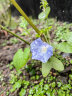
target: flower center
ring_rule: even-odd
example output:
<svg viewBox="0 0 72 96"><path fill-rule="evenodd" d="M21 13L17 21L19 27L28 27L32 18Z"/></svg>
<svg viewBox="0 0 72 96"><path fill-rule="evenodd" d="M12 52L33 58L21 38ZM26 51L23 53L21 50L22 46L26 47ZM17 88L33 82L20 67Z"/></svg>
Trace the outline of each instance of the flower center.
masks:
<svg viewBox="0 0 72 96"><path fill-rule="evenodd" d="M46 53L48 47L44 46L43 45L41 49L42 53Z"/></svg>

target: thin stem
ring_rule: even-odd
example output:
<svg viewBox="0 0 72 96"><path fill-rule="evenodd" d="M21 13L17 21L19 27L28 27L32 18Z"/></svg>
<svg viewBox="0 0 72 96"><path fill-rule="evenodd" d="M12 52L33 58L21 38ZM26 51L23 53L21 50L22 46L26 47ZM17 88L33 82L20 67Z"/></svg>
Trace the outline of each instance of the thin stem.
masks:
<svg viewBox="0 0 72 96"><path fill-rule="evenodd" d="M48 44L48 41L46 35L43 33L45 39Z"/></svg>
<svg viewBox="0 0 72 96"><path fill-rule="evenodd" d="M9 11L9 22L8 26L11 26L11 1L9 1L10 6Z"/></svg>
<svg viewBox="0 0 72 96"><path fill-rule="evenodd" d="M49 43L50 44L51 44L50 39L50 35L49 31L47 31L47 35ZM48 23L48 18L47 20L47 25Z"/></svg>
<svg viewBox="0 0 72 96"><path fill-rule="evenodd" d="M49 31L47 31L47 35L49 43L50 43L50 38Z"/></svg>
<svg viewBox="0 0 72 96"><path fill-rule="evenodd" d="M11 1L16 8L21 14L28 22L39 35L41 35L39 30L38 29L32 22L25 13L21 8L16 2L15 0L11 0Z"/></svg>
<svg viewBox="0 0 72 96"><path fill-rule="evenodd" d="M1 25L0 24L0 28L2 28L2 29L7 31L9 33L16 37L27 44L29 45L31 44L17 35L6 28Z"/></svg>

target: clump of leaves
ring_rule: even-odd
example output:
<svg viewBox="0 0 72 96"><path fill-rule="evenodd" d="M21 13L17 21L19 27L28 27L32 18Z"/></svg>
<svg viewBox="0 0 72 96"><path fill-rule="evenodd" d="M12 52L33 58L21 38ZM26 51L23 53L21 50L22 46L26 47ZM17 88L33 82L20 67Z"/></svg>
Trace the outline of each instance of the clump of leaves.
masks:
<svg viewBox="0 0 72 96"><path fill-rule="evenodd" d="M64 25L62 26L58 26L56 32L56 38L55 36L56 39L55 40L59 42L61 42L56 44L55 43L55 47L62 52L68 53L72 53L72 43L71 45L72 41L72 31L71 33L70 28L71 24L67 25L69 24L64 23Z"/></svg>

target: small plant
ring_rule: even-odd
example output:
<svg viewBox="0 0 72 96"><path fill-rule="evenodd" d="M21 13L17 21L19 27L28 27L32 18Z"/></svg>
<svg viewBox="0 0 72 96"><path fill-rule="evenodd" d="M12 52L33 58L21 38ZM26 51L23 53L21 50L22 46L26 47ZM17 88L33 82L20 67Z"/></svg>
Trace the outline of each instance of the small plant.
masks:
<svg viewBox="0 0 72 96"><path fill-rule="evenodd" d="M53 43L52 45L50 34L49 31L52 27L50 26L46 28L40 30L40 31L33 25L31 21L28 20L30 19L27 19L34 28L36 29L39 36L39 38L34 41L30 44L30 47L24 49L24 51L21 49L18 50L15 55L13 59L13 64L17 71L18 70L19 70L27 64L28 60L31 60L31 55L32 55L32 59L38 60L41 61L42 65L42 73L45 78L49 73L52 68L56 69L54 70L63 71L64 69L64 67L61 61L57 58L55 56L56 53L55 52L56 49L54 48L60 49L61 51L65 50L65 49L61 50L62 48L62 46L66 46L65 45L66 42L61 42L64 43L65 44L61 44L62 45L61 47L60 45L60 44L58 45L57 46L59 47L53 46L52 47ZM41 6L43 10L43 13L40 13L39 18L40 19L46 20L48 16L50 11L50 7L49 7L47 2L46 0L42 0L41 3L42 5ZM20 22L20 26L27 30L28 23L27 22L23 17L20 18L23 20L21 24ZM11 32L10 33L12 34L28 44L29 44L29 43L21 38L15 34ZM69 50L69 52L72 51L72 50ZM32 54L30 53L31 50ZM43 15L44 13L44 17Z"/></svg>
<svg viewBox="0 0 72 96"><path fill-rule="evenodd" d="M62 62L58 57L60 51L61 52L72 53L72 43L71 45L72 41L71 42L72 38L72 34L69 30L69 28L65 29L67 28L64 27L60 29L62 30L58 29L59 31L60 32L56 33L56 39L58 40L51 42L51 38L50 31L52 27L53 26L46 26L46 28L43 27L42 29L38 30L37 28L30 20L26 15L15 1L16 0L11 0L11 1L14 5L24 17L21 17L21 20L23 20L20 24L21 27L24 28L24 33L21 35L27 35L29 34L30 36L30 29L27 29L28 24L27 21L29 22L29 23L35 30L37 32L38 38L36 38L33 42L32 40L31 44L27 41L23 39L19 36L13 33L4 27L0 25L1 28L7 31L24 42L29 45L24 49L19 49L15 54L13 58L13 65L16 69L16 70L18 74L19 72L18 77L21 72L20 69L25 68L26 64L30 61L33 61L33 65L34 64L34 60L39 64L41 65L42 63L42 67L41 69L43 70L41 70L43 77L47 77L47 76L50 72L50 71L52 68L58 71L59 72L64 70L64 66ZM56 92L56 90L53 88L56 88L56 84L55 82L51 82L49 85L45 84L44 83L44 79L42 79L39 84L40 85L37 85L33 87L31 86L29 91L29 95L27 96L45 96L45 94L49 96L52 95L50 96L55 96ZM13 84L13 88L9 91L12 92L14 92L16 90L21 89L19 95L22 96L26 94L26 89L29 85L29 81L23 80L20 78L15 77L17 76L12 75L13 78L12 81L9 81ZM45 20L46 21L47 19L47 25L48 23L48 16L50 12L50 7L48 5L47 0L41 0L41 4L42 4L41 6L43 10L39 15L38 17L41 21ZM61 83L59 82L57 83L58 87L61 87L57 92L58 96L65 96L65 94L69 94L66 92L70 92L69 91L72 87L71 88L70 84L65 85L61 85ZM33 69L30 67L31 71L30 69L30 75L35 75L35 70L31 70ZM48 79L48 83L52 80L56 78L51 77ZM38 76L37 77L33 77L32 80L36 78L36 79L40 78ZM71 76L69 76L70 78L71 80ZM27 66L26 69L28 70ZM69 82L71 83L70 80ZM24 18L25 16L25 20ZM62 38L61 36L62 34ZM61 43L60 41L61 39ZM56 55L57 53L57 57ZM25 87L22 87L23 86Z"/></svg>
<svg viewBox="0 0 72 96"><path fill-rule="evenodd" d="M64 67L61 61L57 59L54 55L54 51L53 53L54 48L52 46L50 39L49 30L51 29L51 25L50 27L42 29L41 29L40 33L44 35L44 40L41 40L41 38L39 38L32 42L30 45L31 48L26 48L23 53L22 49L19 49L17 53L15 55L13 59L13 63L16 69L18 70L25 66L29 59L28 59L30 55L30 49L32 53L32 59L39 60L42 62L42 73L45 78L49 73L52 67L53 68L59 71L65 70L64 69ZM46 20L48 16L50 11L50 7L49 8L48 4L46 0L44 0L41 2L42 4L41 8L42 7L43 8L43 12L44 12L46 13L42 13L39 15L39 19L41 19ZM25 22L25 20L22 16L21 18L23 19L24 19L24 20L21 24L20 26L24 27L26 29L28 24L26 20ZM47 15L44 17L41 15L43 14ZM47 10L48 8L49 10ZM43 18L40 18L41 17Z"/></svg>

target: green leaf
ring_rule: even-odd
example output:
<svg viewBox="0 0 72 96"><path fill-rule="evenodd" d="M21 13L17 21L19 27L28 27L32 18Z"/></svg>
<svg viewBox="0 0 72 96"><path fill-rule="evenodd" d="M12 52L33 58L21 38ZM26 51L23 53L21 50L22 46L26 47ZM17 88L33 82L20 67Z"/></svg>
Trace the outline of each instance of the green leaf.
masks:
<svg viewBox="0 0 72 96"><path fill-rule="evenodd" d="M54 68L55 70L62 71L64 70L64 66L60 60L53 56L49 59L51 60L49 61L53 69Z"/></svg>
<svg viewBox="0 0 72 96"><path fill-rule="evenodd" d="M19 94L19 96L25 96L26 92L26 91L27 90L22 88Z"/></svg>
<svg viewBox="0 0 72 96"><path fill-rule="evenodd" d="M63 35L64 40L65 40L72 43L72 32L68 32Z"/></svg>
<svg viewBox="0 0 72 96"><path fill-rule="evenodd" d="M39 19L44 20L47 18L50 12L50 7L47 7L45 11L40 13L38 17Z"/></svg>
<svg viewBox="0 0 72 96"><path fill-rule="evenodd" d="M72 47L69 43L65 42L61 42L63 43L59 43L56 47L58 49L62 52L68 53L72 53Z"/></svg>
<svg viewBox="0 0 72 96"><path fill-rule="evenodd" d="M43 77L46 77L49 73L52 67L51 68L50 62L46 62L48 63L42 63L42 73Z"/></svg>
<svg viewBox="0 0 72 96"><path fill-rule="evenodd" d="M41 33L46 33L50 31L52 27L53 26L49 26L49 27L41 29L41 31L40 29Z"/></svg>
<svg viewBox="0 0 72 96"><path fill-rule="evenodd" d="M14 84L12 89L10 91L11 93L15 91L15 90L20 88L21 86L22 81L21 80L17 80L19 81L15 82L15 84Z"/></svg>
<svg viewBox="0 0 72 96"><path fill-rule="evenodd" d="M64 69L64 67L61 61L55 57L53 55L47 63L42 63L42 73L43 77L46 77L49 73L51 69L52 68L56 69L54 70L63 71Z"/></svg>
<svg viewBox="0 0 72 96"><path fill-rule="evenodd" d="M19 49L14 56L13 61L13 65L15 66L16 70L18 70L25 66L28 61L29 56L30 52L30 49L29 48L25 48L23 53L22 49Z"/></svg>

